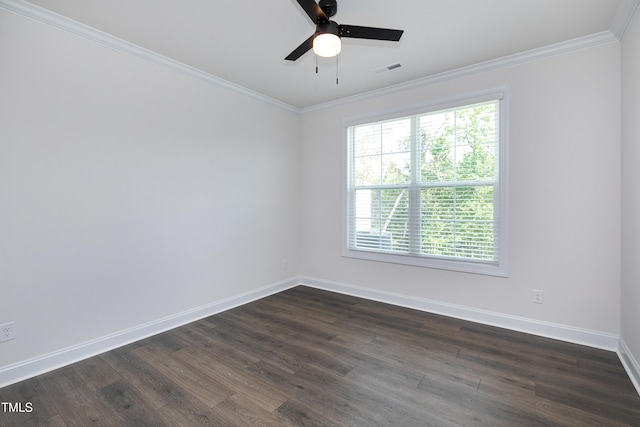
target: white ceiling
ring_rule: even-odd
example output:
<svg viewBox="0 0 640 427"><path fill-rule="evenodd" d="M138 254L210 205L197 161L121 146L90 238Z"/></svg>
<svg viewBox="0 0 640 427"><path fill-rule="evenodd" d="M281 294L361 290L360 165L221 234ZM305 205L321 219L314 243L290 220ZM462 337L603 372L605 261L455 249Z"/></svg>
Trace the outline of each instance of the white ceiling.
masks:
<svg viewBox="0 0 640 427"><path fill-rule="evenodd" d="M315 57L310 51L294 63L283 58L314 32L314 26L295 0L243 1L197 0L30 0L34 4L223 79L281 101L297 108L303 108L500 58L514 54L608 31L620 20L618 10L629 10L629 0L338 0L338 12L333 18L337 23L401 29L405 31L400 43L350 39L343 40L343 50L338 59L318 58L319 74L315 73ZM380 73L372 71L399 62L402 68ZM340 82L336 86L336 73Z"/></svg>

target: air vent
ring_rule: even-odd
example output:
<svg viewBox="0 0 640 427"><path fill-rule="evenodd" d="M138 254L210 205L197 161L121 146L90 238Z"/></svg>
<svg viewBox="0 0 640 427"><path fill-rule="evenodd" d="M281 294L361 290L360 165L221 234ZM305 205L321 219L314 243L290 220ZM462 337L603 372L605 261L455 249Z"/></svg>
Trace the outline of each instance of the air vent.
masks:
<svg viewBox="0 0 640 427"><path fill-rule="evenodd" d="M402 65L399 63L396 63L381 67L380 67L376 69L372 70L372 72L377 73L381 73L400 68Z"/></svg>

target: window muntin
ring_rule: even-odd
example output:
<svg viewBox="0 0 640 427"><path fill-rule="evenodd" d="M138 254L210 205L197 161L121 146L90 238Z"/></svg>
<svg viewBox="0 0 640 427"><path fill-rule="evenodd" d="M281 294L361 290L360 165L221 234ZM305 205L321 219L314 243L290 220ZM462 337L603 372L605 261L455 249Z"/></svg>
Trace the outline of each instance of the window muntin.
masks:
<svg viewBox="0 0 640 427"><path fill-rule="evenodd" d="M474 271L468 264L487 266L485 270L481 267L478 272L501 274L500 233L501 194L500 187L501 146L500 98L396 119L347 126L348 163L347 188L346 255L379 260Z"/></svg>

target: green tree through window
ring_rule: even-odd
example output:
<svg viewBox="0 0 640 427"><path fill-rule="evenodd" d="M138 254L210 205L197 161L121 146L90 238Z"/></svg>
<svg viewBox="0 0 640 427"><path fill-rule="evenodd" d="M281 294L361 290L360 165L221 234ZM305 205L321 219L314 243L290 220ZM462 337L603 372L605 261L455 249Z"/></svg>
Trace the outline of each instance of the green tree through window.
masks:
<svg viewBox="0 0 640 427"><path fill-rule="evenodd" d="M500 146L499 123L499 100L391 120L348 127L349 170L348 179L348 248L354 250L491 263L497 263L499 256L499 154Z"/></svg>

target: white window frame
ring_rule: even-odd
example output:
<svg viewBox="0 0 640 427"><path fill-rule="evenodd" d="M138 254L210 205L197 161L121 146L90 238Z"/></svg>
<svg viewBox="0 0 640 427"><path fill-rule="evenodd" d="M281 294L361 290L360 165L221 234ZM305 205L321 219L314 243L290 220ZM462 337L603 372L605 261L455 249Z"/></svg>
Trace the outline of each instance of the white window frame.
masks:
<svg viewBox="0 0 640 427"><path fill-rule="evenodd" d="M342 256L352 258L464 272L496 276L507 277L508 273L508 139L508 116L509 110L508 87L501 87L421 104L407 109L382 112L364 116L345 118L343 122L343 187ZM443 258L398 253L378 252L349 247L349 176L350 160L348 134L348 129L353 126L387 120L399 119L404 117L440 111L491 101L499 101L498 123L499 131L498 166L498 206L498 257L497 262L488 263L471 261L465 259Z"/></svg>

